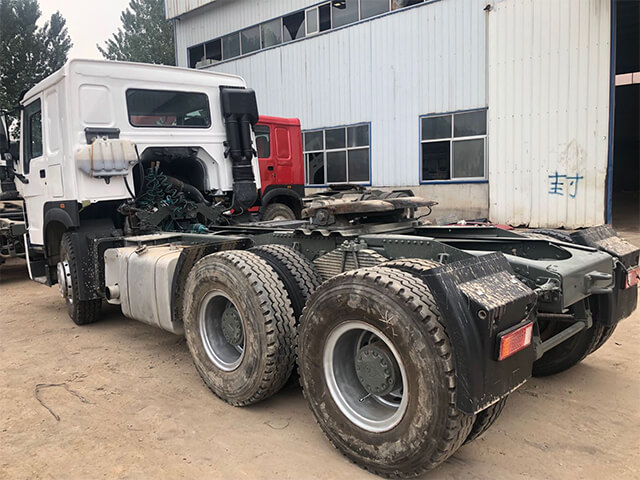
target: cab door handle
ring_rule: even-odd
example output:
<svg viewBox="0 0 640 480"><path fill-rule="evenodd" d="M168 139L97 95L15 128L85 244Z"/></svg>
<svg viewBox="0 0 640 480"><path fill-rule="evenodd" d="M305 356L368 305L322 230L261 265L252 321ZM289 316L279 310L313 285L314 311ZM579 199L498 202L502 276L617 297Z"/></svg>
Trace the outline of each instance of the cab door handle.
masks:
<svg viewBox="0 0 640 480"><path fill-rule="evenodd" d="M268 172L269 171L273 171L274 170L274 166L271 165L267 167Z"/></svg>
<svg viewBox="0 0 640 480"><path fill-rule="evenodd" d="M40 178L45 178L46 176L46 171L45 169L41 169L40 171L39 169L39 174Z"/></svg>

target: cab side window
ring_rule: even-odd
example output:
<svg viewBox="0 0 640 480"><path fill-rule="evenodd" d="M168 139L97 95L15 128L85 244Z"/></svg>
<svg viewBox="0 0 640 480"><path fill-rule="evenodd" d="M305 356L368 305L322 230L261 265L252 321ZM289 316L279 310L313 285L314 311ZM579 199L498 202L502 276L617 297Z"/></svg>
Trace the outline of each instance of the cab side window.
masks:
<svg viewBox="0 0 640 480"><path fill-rule="evenodd" d="M254 130L255 132L256 143L256 147L258 158L268 158L271 156L270 147L270 129L268 126L260 125L256 125Z"/></svg>
<svg viewBox="0 0 640 480"><path fill-rule="evenodd" d="M23 153L24 157L24 174L29 173L30 161L34 158L42 156L43 152L42 127L42 115L41 100L39 98L24 108L24 117L25 121L24 128L24 149Z"/></svg>

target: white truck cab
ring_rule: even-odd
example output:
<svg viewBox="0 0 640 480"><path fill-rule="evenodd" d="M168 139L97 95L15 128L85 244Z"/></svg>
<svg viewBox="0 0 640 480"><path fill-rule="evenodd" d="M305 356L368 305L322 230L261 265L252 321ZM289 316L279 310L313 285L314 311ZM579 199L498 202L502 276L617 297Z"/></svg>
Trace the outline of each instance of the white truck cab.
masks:
<svg viewBox="0 0 640 480"><path fill-rule="evenodd" d="M220 101L220 86L246 87L244 81L236 76L156 65L90 60L71 60L61 69L29 90L22 99L21 157L16 169L29 183L18 183L19 190L26 201L31 244L44 245L44 211L48 202L75 201L81 204L129 198L124 178L133 186L133 165L138 159L131 159L132 150L128 148L133 142L141 155L150 147L193 146L198 149L197 157L203 166L202 186L204 190L221 193L233 190L232 168L224 156L226 136ZM120 140L102 148L101 162L107 166L102 169L83 168L93 152L96 161L96 150L91 148L92 142L104 138ZM257 161L253 160L257 182ZM115 158L116 153L124 153L125 157Z"/></svg>
<svg viewBox="0 0 640 480"><path fill-rule="evenodd" d="M165 66L134 63L91 60L71 60L62 68L25 93L21 101L21 154L15 166L18 189L25 201L30 255L41 249L44 256L41 267L53 267L57 261L57 249L64 232L80 228L82 220L113 219L116 207L136 194L148 165L161 165L166 175L202 193L209 203L215 203L224 195L241 198L238 185L249 183L249 194L260 186L257 158L247 151L253 135L248 127L244 133L247 138L243 144L241 116L257 122L257 109L253 92L245 88L245 82L238 76ZM247 93L240 101L248 111L231 112L237 103L236 92ZM52 276L35 267L40 272L32 275L41 281ZM145 168L135 169L141 159Z"/></svg>

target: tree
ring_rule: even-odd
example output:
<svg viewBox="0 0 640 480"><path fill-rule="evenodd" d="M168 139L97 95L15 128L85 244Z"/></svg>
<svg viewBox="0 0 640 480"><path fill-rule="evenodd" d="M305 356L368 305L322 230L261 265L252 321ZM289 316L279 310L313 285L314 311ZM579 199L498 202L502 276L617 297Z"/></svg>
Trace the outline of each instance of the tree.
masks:
<svg viewBox="0 0 640 480"><path fill-rule="evenodd" d="M64 65L69 51L72 45L66 25L66 20L56 11L40 29L36 23L41 15L38 0L0 0L0 110L13 110L18 104L21 94Z"/></svg>
<svg viewBox="0 0 640 480"><path fill-rule="evenodd" d="M173 24L165 18L164 0L130 0L129 7L123 11L120 17L123 26L105 42L105 48L97 45L98 50L106 59L170 65L175 65L175 58L173 28Z"/></svg>

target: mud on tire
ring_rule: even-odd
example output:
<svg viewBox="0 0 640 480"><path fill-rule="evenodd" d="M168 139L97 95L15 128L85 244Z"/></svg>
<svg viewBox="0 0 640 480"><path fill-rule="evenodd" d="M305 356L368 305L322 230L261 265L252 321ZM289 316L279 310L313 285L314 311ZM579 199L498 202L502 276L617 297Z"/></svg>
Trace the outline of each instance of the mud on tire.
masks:
<svg viewBox="0 0 640 480"><path fill-rule="evenodd" d="M300 323L298 361L304 394L318 423L331 442L352 461L377 474L387 477L411 477L436 467L454 453L464 442L472 428L474 416L464 415L455 408L456 380L453 351L445 330L439 319L439 312L425 283L408 273L381 266L344 273L324 283L309 300ZM368 396L363 383L357 384L355 360L345 357L358 355L349 342L363 337L358 327L368 336L374 335L379 339L366 346L376 345L398 357L402 377L401 400L391 403L389 397Z"/></svg>
<svg viewBox="0 0 640 480"><path fill-rule="evenodd" d="M290 375L295 363L295 322L292 308L283 283L269 263L254 253L246 251L225 251L206 256L197 263L188 276L184 297L186 301L184 312L185 336L196 368L207 386L218 396L230 404L238 406L253 404L272 395L282 388Z"/></svg>
<svg viewBox="0 0 640 480"><path fill-rule="evenodd" d="M76 255L72 239L72 234L68 232L62 235L60 247L60 261L68 263L71 283L71 295L65 299L68 314L75 324L80 325L84 325L96 322L100 315L102 299L82 300L78 299L78 271L80 260Z"/></svg>

